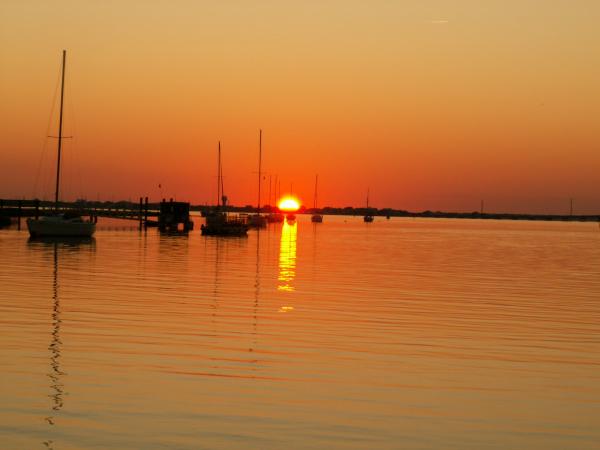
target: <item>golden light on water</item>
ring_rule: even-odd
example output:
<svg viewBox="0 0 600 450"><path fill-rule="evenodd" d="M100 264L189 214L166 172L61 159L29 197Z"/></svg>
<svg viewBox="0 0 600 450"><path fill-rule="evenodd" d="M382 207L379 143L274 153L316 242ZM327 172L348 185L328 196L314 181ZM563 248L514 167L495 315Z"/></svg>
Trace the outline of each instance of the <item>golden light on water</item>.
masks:
<svg viewBox="0 0 600 450"><path fill-rule="evenodd" d="M283 222L282 231L280 244L278 286L278 290L283 291L294 291L295 289L292 284L296 273L296 255L297 233L297 223L295 222L291 224L287 222Z"/></svg>
<svg viewBox="0 0 600 450"><path fill-rule="evenodd" d="M298 199L294 197L288 196L290 197L285 197L281 199L278 205L278 206L281 211L292 212L297 211L300 207L300 203Z"/></svg>

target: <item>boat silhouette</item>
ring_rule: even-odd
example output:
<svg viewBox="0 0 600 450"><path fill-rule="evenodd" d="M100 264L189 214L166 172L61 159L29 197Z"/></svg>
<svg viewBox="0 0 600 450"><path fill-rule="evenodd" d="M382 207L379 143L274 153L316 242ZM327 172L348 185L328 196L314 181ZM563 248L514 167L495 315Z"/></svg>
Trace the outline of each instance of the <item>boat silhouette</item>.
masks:
<svg viewBox="0 0 600 450"><path fill-rule="evenodd" d="M66 64L66 50L63 50L62 57L61 84L59 123L58 127L57 164L55 187L55 202L54 215L43 216L39 218L28 218L26 222L31 237L61 236L82 237L90 237L94 234L96 226L94 222L90 220L85 220L76 212L69 212L62 214L58 214L60 183L61 155L63 136L63 119L64 87Z"/></svg>

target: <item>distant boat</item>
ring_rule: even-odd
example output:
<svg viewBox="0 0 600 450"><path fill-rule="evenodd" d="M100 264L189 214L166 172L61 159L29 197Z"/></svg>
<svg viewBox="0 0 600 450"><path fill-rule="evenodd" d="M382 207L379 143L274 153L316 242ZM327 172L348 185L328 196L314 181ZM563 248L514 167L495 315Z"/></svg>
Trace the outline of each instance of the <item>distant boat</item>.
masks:
<svg viewBox="0 0 600 450"><path fill-rule="evenodd" d="M238 217L229 217L226 211L227 197L224 193L224 187L222 171L221 156L221 146L219 140L218 149L218 165L217 188L217 204L216 209L205 214L205 223L201 227L201 234L211 236L235 236L240 237L247 236L248 225L245 221Z"/></svg>
<svg viewBox="0 0 600 450"><path fill-rule="evenodd" d="M284 218L284 215L280 213L271 213L267 215L266 218L269 223L279 223L283 222Z"/></svg>
<svg viewBox="0 0 600 450"><path fill-rule="evenodd" d="M316 213L317 207L317 203L318 181L318 175L316 175L315 186L313 204L313 208L314 212L312 216L311 217L311 221L314 223L322 223L323 221L323 216L320 214Z"/></svg>
<svg viewBox="0 0 600 450"><path fill-rule="evenodd" d="M366 203L366 207L367 213L363 218L364 222L369 223L373 222L374 220L374 219L373 215L369 214L369 188L367 192Z"/></svg>
<svg viewBox="0 0 600 450"><path fill-rule="evenodd" d="M296 218L295 214L291 213L291 212L286 215L286 221L289 222L293 222L297 219Z"/></svg>
<svg viewBox="0 0 600 450"><path fill-rule="evenodd" d="M266 217L260 214L261 206L261 188L262 166L262 128L259 132L259 153L258 176L258 194L257 213L248 217L248 226L255 228L262 228L266 227L267 223Z"/></svg>
<svg viewBox="0 0 600 450"><path fill-rule="evenodd" d="M271 211L266 217L267 221L270 223L280 223L284 221L284 216L281 212L277 212L279 211L278 207L275 207L275 212L273 212L273 206L270 207ZM280 195L280 180L278 184L277 182L277 178L276 176L275 197L275 201L278 197L278 190ZM268 201L271 201L270 197Z"/></svg>
<svg viewBox="0 0 600 450"><path fill-rule="evenodd" d="M59 236L78 237L90 237L94 234L96 226L91 220L87 221L82 218L77 212L68 212L64 214L58 214L60 182L61 155L62 143L63 138L62 134L64 94L64 86L66 62L66 50L63 50L62 59L60 109L58 132L57 161L57 166L55 188L55 214L53 215L40 217L39 219L29 218L26 221L31 238Z"/></svg>

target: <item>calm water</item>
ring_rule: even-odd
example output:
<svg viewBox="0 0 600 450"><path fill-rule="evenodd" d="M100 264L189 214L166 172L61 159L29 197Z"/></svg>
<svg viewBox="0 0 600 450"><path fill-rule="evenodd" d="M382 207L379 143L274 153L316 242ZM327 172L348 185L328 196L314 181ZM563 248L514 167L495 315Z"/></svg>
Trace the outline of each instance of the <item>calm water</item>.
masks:
<svg viewBox="0 0 600 450"><path fill-rule="evenodd" d="M102 222L93 242L29 242L27 231L0 230L0 367L0 448L7 449L143 448L230 449L600 449L600 230L597 224L394 219L366 225L359 218L325 217L325 223L314 225L302 216L297 226L277 225L243 239L204 238L197 229L188 236L165 236L152 229L142 234L124 222Z"/></svg>

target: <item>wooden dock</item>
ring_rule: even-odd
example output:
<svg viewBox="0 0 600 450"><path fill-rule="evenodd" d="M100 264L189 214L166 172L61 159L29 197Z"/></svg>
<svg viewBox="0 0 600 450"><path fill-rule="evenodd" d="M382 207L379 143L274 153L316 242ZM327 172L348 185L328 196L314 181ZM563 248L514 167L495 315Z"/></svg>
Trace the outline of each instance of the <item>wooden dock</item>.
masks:
<svg viewBox="0 0 600 450"><path fill-rule="evenodd" d="M160 214L160 203L148 204L148 197L140 198L139 204L128 202L120 202L111 204L96 202L59 202L57 206L54 202L35 199L31 200L23 199L18 200L8 199L0 199L0 223L9 223L14 219L20 229L22 219L31 217L38 218L46 214L62 214L70 212L89 217L96 222L99 217L139 221L140 226L157 225Z"/></svg>

